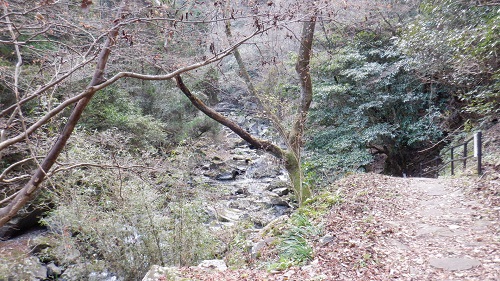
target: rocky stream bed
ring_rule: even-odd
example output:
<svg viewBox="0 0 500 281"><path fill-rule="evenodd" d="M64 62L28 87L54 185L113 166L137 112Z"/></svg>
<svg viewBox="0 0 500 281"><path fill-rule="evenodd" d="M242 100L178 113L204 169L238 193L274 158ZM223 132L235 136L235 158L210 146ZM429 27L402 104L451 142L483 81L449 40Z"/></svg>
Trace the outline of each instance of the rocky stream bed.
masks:
<svg viewBox="0 0 500 281"><path fill-rule="evenodd" d="M210 191L206 193L207 200L202 204L211 221L210 228L228 229L243 221L254 225L248 231L255 233L272 221L291 212L289 188L286 172L275 158L267 154L253 149L236 135L223 127L218 134L219 139L215 141L209 137L201 137L195 150L203 154L202 161L196 164L193 170L189 171L190 179L187 185L193 188L209 187ZM73 276L77 274L77 264L73 267L59 267L51 261L42 261L36 255L47 245L40 245L35 242L48 233L46 229L36 227L24 231L13 237L4 241L0 240L0 259L16 256L20 257L18 262L19 268L13 269L19 280L75 280ZM269 137L268 126L264 121L241 116L228 104L222 103L217 110L227 114L255 135L263 137ZM108 272L94 272L88 276L89 280L110 281L123 279ZM253 239L248 241L250 247L255 255L265 242ZM19 225L12 224L9 228L14 229ZM75 250L75 260L80 254Z"/></svg>

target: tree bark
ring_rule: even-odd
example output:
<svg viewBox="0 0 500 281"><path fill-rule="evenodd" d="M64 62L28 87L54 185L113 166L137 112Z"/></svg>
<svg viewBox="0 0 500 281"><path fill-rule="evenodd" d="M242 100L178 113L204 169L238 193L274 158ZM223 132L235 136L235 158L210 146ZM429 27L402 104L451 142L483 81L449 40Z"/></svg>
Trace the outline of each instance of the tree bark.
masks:
<svg viewBox="0 0 500 281"><path fill-rule="evenodd" d="M266 106L262 101L251 80L241 55L237 47L234 51L233 54L238 64L240 70L240 74L247 86L249 91L259 102L259 103L287 144L288 150L284 153L285 167L288 173L296 196L301 205L305 200L311 196L311 191L309 187L303 185L303 175L300 159L304 127L305 123L312 99L312 84L309 67L316 20L316 15L314 14L309 21L304 22L301 38L298 60L296 66L296 70L300 79L301 89L301 97L300 104L293 127L287 135L285 131L278 119ZM232 37L230 21L228 19L225 26L225 32L230 42ZM225 12L229 14L230 7L229 1Z"/></svg>
<svg viewBox="0 0 500 281"><path fill-rule="evenodd" d="M0 205L10 202L4 207L0 208L0 227L12 218L34 195L47 175L47 173L53 165L61 152L79 120L82 113L94 94L98 91L111 85L122 78L132 78L144 80L169 80L181 74L218 61L231 54L233 50L256 35L268 31L271 27L259 29L225 49L204 60L179 68L167 74L161 75L149 75L140 73L128 72L120 72L106 80L103 76L106 65L113 46L116 42L122 17L120 9L115 25L108 34L107 38L100 52L97 56L97 65L92 80L83 92L65 101L50 111L35 123L16 136L11 138L4 139L0 136L0 151L13 144L21 141L34 132L51 118L72 104L78 102L74 109L58 139L33 175L28 183L16 193L10 196L8 200L3 200ZM50 84L43 87L30 96L18 102L19 103L11 108L15 108L37 96L51 86L55 85L70 75L66 75ZM269 147L267 150L279 155L280 152L265 142L261 142L261 148ZM78 66L72 69L72 72L80 68L88 63L88 60ZM0 115L6 114L13 109L9 108L0 113ZM127 8L127 0L124 0L123 8ZM0 131L0 135L5 137L5 131Z"/></svg>
<svg viewBox="0 0 500 281"><path fill-rule="evenodd" d="M192 104L206 115L214 120L230 129L257 149L261 149L284 161L286 169L288 173L297 199L300 205L308 198L311 196L311 192L309 188L304 187L302 184L302 172L299 161L294 152L290 150L286 151L283 150L276 145L268 141L262 140L254 137L242 128L236 123L204 104L200 99L193 95L184 83L179 75L175 78L178 86L187 98L188 97Z"/></svg>
<svg viewBox="0 0 500 281"><path fill-rule="evenodd" d="M313 93L312 88L312 81L310 73L310 62L312 51L312 44L317 16L313 15L309 21L304 22L302 32L298 60L296 64L296 71L299 77L301 88L301 96L300 103L293 126L288 137L290 150L287 156L287 161L286 165L290 175L291 180L300 202L303 202L311 196L311 192L310 187L303 184L303 172L301 168L301 151L303 139L303 135L305 124L312 100Z"/></svg>
<svg viewBox="0 0 500 281"><path fill-rule="evenodd" d="M303 184L303 172L301 166L300 159L293 151L288 151L286 154L285 167L289 175L295 194L300 205L306 200L311 197L312 192L310 188Z"/></svg>
<svg viewBox="0 0 500 281"><path fill-rule="evenodd" d="M295 67L300 80L301 90L301 97L300 104L292 130L290 131L289 138L292 146L292 150L296 153L300 151L305 123L312 99L313 92L312 89L312 82L310 72L310 62L312 51L312 43L316 21L316 17L314 16L308 21L304 22L302 32L298 60Z"/></svg>

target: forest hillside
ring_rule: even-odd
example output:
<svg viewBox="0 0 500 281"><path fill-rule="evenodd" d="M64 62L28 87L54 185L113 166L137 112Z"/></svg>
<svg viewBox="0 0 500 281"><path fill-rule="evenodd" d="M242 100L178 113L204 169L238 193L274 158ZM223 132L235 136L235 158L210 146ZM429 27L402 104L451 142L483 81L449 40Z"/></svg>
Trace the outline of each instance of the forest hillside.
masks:
<svg viewBox="0 0 500 281"><path fill-rule="evenodd" d="M174 268L172 274L194 279L261 280L356 280L396 278L498 280L498 198L500 82L499 64L500 32L500 5L498 1L432 0L371 1L221 0L44 0L38 1L0 0L0 280L141 280L152 269ZM482 158L478 158L478 132L482 132ZM230 268L218 273L207 268ZM169 271L155 279L168 278ZM444 165L452 158L460 162Z"/></svg>

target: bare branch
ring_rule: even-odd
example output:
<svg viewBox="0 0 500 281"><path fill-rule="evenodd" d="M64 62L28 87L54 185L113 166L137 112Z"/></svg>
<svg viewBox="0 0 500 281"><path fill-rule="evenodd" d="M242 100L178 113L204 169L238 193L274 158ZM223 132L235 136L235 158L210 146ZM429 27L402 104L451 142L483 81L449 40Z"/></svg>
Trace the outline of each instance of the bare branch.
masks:
<svg viewBox="0 0 500 281"><path fill-rule="evenodd" d="M33 160L33 158L26 158L28 159L24 159L12 164L3 171L1 175L0 173L0 181L3 181L6 176L11 170L17 166L28 162Z"/></svg>
<svg viewBox="0 0 500 281"><path fill-rule="evenodd" d="M258 102L260 107L263 108L266 115L273 123L273 124L285 142L289 144L285 130L282 125L278 118L270 109L266 104L262 102L262 98L255 88L251 80L242 57L240 53L238 48L235 48L233 52L235 58L239 67L240 71L240 75L244 80L251 95L252 95L256 98ZM231 24L229 20L225 24L225 32L228 40L231 45L232 43L232 39ZM228 1L226 9L226 13L229 13L230 9L230 1Z"/></svg>
<svg viewBox="0 0 500 281"><path fill-rule="evenodd" d="M272 28L273 27L267 27L269 28L258 30L258 29L248 36L217 54L203 61L186 66L164 75L150 75L131 72L119 72L109 79L101 84L97 86L93 87L96 91L104 88L114 83L118 80L125 77L146 80L168 80L174 78L179 75L186 72L205 66L218 61L231 54L234 50L236 48L251 39L257 35L262 33Z"/></svg>
<svg viewBox="0 0 500 281"><path fill-rule="evenodd" d="M104 81L103 74L111 52L111 47L115 44L119 29L115 27L109 34L107 39L98 57L97 64L93 77L87 88L85 97L79 101L75 107L58 139L39 167L34 173L30 180L10 202L7 206L0 208L0 226L2 226L17 214L17 213L34 195L47 175L46 174L54 164L72 133L83 111L89 102L92 96L96 91L93 86L98 85Z"/></svg>
<svg viewBox="0 0 500 281"><path fill-rule="evenodd" d="M0 117L4 116L6 114L16 108L18 104L22 105L31 100L39 96L49 89L60 83L80 69L87 65L94 60L96 56L93 56L93 57L82 62L77 65L60 77L53 81L40 87L34 92L17 103L5 109L0 112ZM0 144L0 150L2 149Z"/></svg>
<svg viewBox="0 0 500 281"><path fill-rule="evenodd" d="M84 92L65 101L49 112L29 127L22 133L16 136L0 142L0 151L13 144L21 141L31 134L68 106L89 96L97 91L109 86L122 78L127 78L125 77L147 80L169 80L180 74L205 66L220 60L231 54L234 49L256 36L272 28L272 26L264 29L257 29L252 33L238 42L232 45L221 52L203 61L180 68L170 73L162 75L150 75L131 72L119 72L109 79L101 82L93 86L88 87ZM61 78L37 91L36 94L32 94L30 97L23 100L25 102L34 98L49 88L49 85L57 85L56 81L62 81L62 76ZM6 113L9 108L1 112L0 115ZM68 77L71 73L67 73L64 77ZM116 26L123 26L121 23ZM82 63L79 67L84 67ZM72 71L76 71L75 67ZM86 63L90 62L89 59Z"/></svg>
<svg viewBox="0 0 500 281"><path fill-rule="evenodd" d="M13 144L22 141L26 136L31 134L46 123L53 117L59 113L70 105L81 100L82 99L87 97L92 94L96 91L93 87L89 87L83 92L71 98L66 100L62 103L49 112L41 118L35 123L26 129L26 131L14 137L8 139L0 143L0 151Z"/></svg>
<svg viewBox="0 0 500 281"><path fill-rule="evenodd" d="M1 180L2 183L8 183L6 184L12 183L23 180L29 179L30 177L30 175L24 174L26 175L17 176L12 178L6 179Z"/></svg>
<svg viewBox="0 0 500 281"><path fill-rule="evenodd" d="M0 16L0 20L4 19L10 16L17 15L21 15L23 16L33 12L41 8L42 6L39 5L27 10L26 10L23 12L6 12L4 15ZM6 8L7 8L7 5L4 4L3 6ZM2 4L1 2L0 4Z"/></svg>
<svg viewBox="0 0 500 281"><path fill-rule="evenodd" d="M492 3L488 3L476 5L479 7L488 6L500 6L500 2L494 2Z"/></svg>
<svg viewBox="0 0 500 281"><path fill-rule="evenodd" d="M18 195L20 191L18 191L14 193L0 201L0 207L3 203L4 204L8 202L14 198Z"/></svg>

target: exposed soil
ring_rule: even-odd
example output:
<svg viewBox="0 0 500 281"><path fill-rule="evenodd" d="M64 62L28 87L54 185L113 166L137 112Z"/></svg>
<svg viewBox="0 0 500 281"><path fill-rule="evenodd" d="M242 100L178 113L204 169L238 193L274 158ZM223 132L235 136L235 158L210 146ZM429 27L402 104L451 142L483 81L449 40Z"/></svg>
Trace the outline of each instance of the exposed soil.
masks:
<svg viewBox="0 0 500 281"><path fill-rule="evenodd" d="M222 272L208 271L198 268L183 269L183 276L199 280L482 280L500 280L500 208L498 201L500 186L497 178L487 181L487 189L480 189L480 180L434 179L413 178L403 179L371 174L364 174L349 177L337 182L336 188L340 188L343 196L343 203L336 206L322 219L326 226L326 236L331 237L330 243L316 243L314 250L314 259L307 265L272 274L262 270L227 270Z"/></svg>

